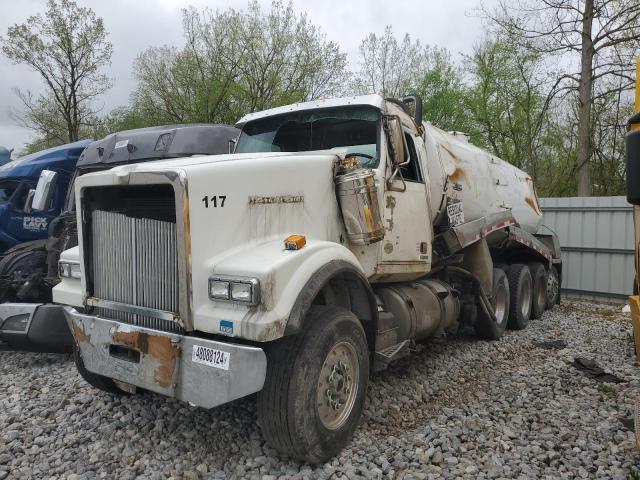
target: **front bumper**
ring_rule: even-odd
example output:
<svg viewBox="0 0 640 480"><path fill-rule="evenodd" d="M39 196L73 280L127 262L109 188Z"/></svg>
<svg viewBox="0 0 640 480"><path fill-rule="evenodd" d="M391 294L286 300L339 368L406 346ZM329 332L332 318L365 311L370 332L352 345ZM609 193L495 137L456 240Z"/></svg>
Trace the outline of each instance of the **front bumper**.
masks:
<svg viewBox="0 0 640 480"><path fill-rule="evenodd" d="M80 352L85 367L88 371L130 384L206 408L211 408L262 390L266 373L266 357L263 350L259 348L154 330L77 312L73 307L63 307L66 319ZM194 345L224 352L230 355L226 370L192 361Z"/></svg>
<svg viewBox="0 0 640 480"><path fill-rule="evenodd" d="M73 339L66 322L62 306L51 304L27 303L5 303L0 305L0 341L6 342L13 349L38 352L67 353L72 351Z"/></svg>

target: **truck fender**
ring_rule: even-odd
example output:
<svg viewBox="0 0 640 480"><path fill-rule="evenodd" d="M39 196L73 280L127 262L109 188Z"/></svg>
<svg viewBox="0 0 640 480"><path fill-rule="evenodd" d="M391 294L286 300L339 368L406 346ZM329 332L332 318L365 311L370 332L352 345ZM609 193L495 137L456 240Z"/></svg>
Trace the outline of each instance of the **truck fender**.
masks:
<svg viewBox="0 0 640 480"><path fill-rule="evenodd" d="M377 310L374 294L355 255L347 248L335 242L310 239L304 247L296 251L284 250L281 239L264 243L257 247L239 250L223 259L212 259L210 266L213 275L257 277L261 284L261 306L246 312L228 307L221 302L207 302L204 307L196 309L195 322L196 328L205 331L208 325L216 325L221 318L235 323L234 333L242 338L261 342L274 340L283 336L295 334L302 328L307 311L320 294L319 301L351 310L362 322L367 334L374 327ZM331 283L335 293L330 291Z"/></svg>
<svg viewBox="0 0 640 480"><path fill-rule="evenodd" d="M308 280L298 295L290 314L285 331L285 335L291 335L300 331L304 326L304 322L308 311L317 297L337 278L345 288L342 292L347 294L345 302L337 305L348 309L354 313L362 322L366 333L369 346L373 350L377 320L377 303L371 286L360 270L350 263L343 260L332 260L315 271Z"/></svg>

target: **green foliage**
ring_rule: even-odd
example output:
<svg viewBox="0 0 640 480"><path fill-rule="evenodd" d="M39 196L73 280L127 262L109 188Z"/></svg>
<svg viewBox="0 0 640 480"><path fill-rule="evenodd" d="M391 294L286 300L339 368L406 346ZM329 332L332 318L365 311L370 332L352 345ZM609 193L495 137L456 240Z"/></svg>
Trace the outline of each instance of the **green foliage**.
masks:
<svg viewBox="0 0 640 480"><path fill-rule="evenodd" d="M213 12L206 10L199 12L192 7L183 11L183 26L187 42L183 49L168 47L151 47L137 57L134 70L138 85L133 97L132 109L136 111L144 124L187 122L211 122L234 123L244 113L340 93L346 67L346 57L335 43L327 41L322 33L308 21L307 16L296 14L291 4L274 1L269 12L263 12L258 2L252 1L246 12L230 9Z"/></svg>
<svg viewBox="0 0 640 480"><path fill-rule="evenodd" d="M385 97L393 97L398 98L408 94L419 94L423 99L423 118L445 130L467 130L468 118L466 114L464 100L466 91L459 68L455 66L448 51L440 48L422 45L419 41L415 41L407 34L399 41L394 35L391 27L387 26L382 35L370 34L360 44L360 69L355 76L352 88L356 93L362 94L375 92Z"/></svg>
<svg viewBox="0 0 640 480"><path fill-rule="evenodd" d="M45 144L75 141L82 137L82 127L92 124L96 113L91 107L92 100L110 88L110 79L100 71L102 67L109 64L112 52L102 20L91 9L78 6L73 0L48 0L46 14L29 17L25 23L9 27L6 36L0 38L3 54L16 63L26 64L39 74L45 85L46 93L35 97L31 92L15 89L25 108L23 112L15 113L16 120L34 130Z"/></svg>

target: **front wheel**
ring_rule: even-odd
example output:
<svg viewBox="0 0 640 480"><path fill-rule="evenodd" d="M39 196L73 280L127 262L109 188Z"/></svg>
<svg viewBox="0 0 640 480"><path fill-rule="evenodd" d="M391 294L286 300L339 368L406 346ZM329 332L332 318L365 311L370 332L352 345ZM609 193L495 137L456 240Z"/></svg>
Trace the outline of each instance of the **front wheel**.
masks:
<svg viewBox="0 0 640 480"><path fill-rule="evenodd" d="M369 373L369 354L364 331L360 322L351 312L330 306L312 306L305 320L304 331L295 336L275 341L267 347L267 374L264 387L258 396L258 418L264 438L272 447L292 457L312 463L324 462L334 456L348 444L361 416L366 395Z"/></svg>

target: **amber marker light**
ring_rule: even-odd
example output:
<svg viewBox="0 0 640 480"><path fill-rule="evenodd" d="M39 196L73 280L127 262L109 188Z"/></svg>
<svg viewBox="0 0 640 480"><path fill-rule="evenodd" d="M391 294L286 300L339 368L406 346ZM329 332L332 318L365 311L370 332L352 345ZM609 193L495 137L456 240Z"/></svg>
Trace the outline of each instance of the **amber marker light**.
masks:
<svg viewBox="0 0 640 480"><path fill-rule="evenodd" d="M306 245L306 237L303 235L299 235L296 234L288 236L284 241L286 251L287 250L298 250L302 248Z"/></svg>

